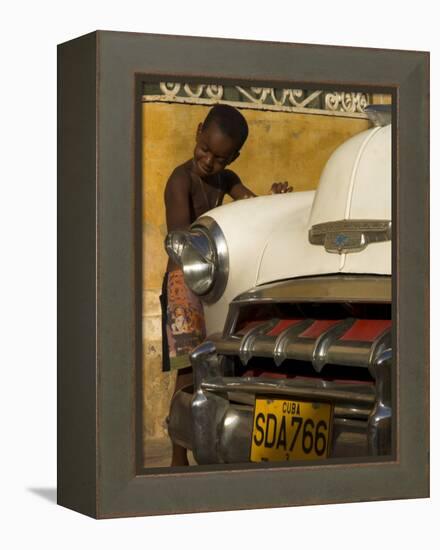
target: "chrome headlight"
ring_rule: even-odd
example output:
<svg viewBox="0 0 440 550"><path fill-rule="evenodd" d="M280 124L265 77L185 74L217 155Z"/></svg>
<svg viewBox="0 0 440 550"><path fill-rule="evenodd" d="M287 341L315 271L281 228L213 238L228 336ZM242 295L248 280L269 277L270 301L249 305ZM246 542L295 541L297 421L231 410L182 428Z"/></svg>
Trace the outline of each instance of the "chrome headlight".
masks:
<svg viewBox="0 0 440 550"><path fill-rule="evenodd" d="M168 234L165 243L166 250L171 259L182 268L187 286L205 302L210 303L217 301L223 293L227 284L229 266L228 257L228 252L225 238L218 224L211 217L201 217L186 231L173 231Z"/></svg>

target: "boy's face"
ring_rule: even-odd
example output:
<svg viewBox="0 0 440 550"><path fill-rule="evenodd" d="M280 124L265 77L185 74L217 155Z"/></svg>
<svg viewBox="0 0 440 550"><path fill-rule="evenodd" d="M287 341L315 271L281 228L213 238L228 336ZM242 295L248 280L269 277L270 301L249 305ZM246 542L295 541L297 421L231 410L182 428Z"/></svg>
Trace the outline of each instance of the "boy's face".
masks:
<svg viewBox="0 0 440 550"><path fill-rule="evenodd" d="M235 160L239 155L237 141L223 133L221 129L215 123L211 123L207 128L202 129L202 124L199 124L196 136L196 145L194 151L194 165L196 173L202 178L208 177L216 174L223 170L226 166Z"/></svg>

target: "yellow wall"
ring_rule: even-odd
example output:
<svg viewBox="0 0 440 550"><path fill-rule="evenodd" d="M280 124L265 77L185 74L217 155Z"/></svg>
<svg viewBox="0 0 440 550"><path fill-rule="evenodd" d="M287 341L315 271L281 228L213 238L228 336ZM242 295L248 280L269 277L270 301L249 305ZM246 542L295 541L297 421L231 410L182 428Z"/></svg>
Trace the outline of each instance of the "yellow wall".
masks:
<svg viewBox="0 0 440 550"><path fill-rule="evenodd" d="M163 418L167 415L169 402L174 386L174 375L161 373L161 349L160 312L158 300L167 258L162 246L166 233L163 193L167 179L174 168L192 157L197 126L204 118L210 107L205 106L158 103L143 103L143 243L144 259L143 282L144 296L143 327L144 349L144 398L145 438L164 436ZM287 180L298 191L316 188L324 164L336 147L352 135L369 127L368 120L331 115L301 114L246 109L242 111L249 125L249 136L240 156L230 167L237 172L244 183L257 194L266 194L273 182Z"/></svg>
<svg viewBox="0 0 440 550"><path fill-rule="evenodd" d="M374 104L387 104L391 105L392 103L392 98L391 94L372 94L371 103Z"/></svg>

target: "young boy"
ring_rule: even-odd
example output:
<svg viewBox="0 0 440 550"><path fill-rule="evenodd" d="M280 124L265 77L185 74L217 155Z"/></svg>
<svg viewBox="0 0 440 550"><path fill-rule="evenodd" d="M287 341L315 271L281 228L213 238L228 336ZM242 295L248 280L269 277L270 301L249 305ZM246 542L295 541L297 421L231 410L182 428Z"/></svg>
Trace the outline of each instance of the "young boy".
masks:
<svg viewBox="0 0 440 550"><path fill-rule="evenodd" d="M248 125L242 114L236 109L227 105L215 105L209 112L204 122L198 125L193 158L178 167L172 172L165 189L166 220L168 232L179 229L187 229L199 216L221 204L226 193L236 200L254 197L254 193L243 184L237 174L226 168L240 155L240 150L248 137ZM199 299L185 286L182 270L169 259L162 292L163 320L163 368L168 371L170 367L178 368L175 391L192 382L192 375L189 358L189 353L206 337L203 316L203 309ZM182 334L176 334L173 313L178 309L187 318L185 338L182 345ZM188 465L186 449L173 444L172 466ZM292 191L287 182L272 184L271 193L283 193Z"/></svg>

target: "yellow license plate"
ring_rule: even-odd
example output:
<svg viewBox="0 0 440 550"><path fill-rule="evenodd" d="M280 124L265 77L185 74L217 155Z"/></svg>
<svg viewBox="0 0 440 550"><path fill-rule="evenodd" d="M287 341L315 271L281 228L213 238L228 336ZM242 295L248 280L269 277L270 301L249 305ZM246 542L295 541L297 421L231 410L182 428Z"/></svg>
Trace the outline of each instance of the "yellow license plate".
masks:
<svg viewBox="0 0 440 550"><path fill-rule="evenodd" d="M268 398L256 398L253 424L253 428L250 460L254 462L265 461L277 461L315 459L322 459L328 456L330 445L332 418L332 404Z"/></svg>

